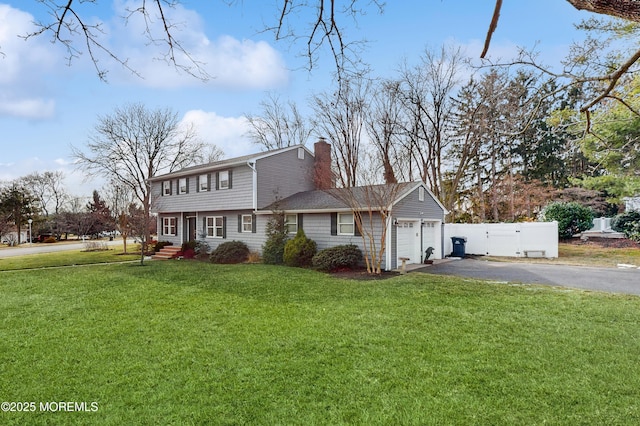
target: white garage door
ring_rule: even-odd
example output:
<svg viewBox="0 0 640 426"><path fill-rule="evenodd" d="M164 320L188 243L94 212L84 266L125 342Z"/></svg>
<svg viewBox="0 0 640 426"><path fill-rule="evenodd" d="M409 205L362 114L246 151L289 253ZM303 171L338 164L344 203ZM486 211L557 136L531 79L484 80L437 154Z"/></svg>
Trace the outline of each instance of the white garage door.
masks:
<svg viewBox="0 0 640 426"><path fill-rule="evenodd" d="M420 227L418 221L399 221L397 228L397 248L398 266L403 262L399 258L409 258L408 263L420 263L421 260L420 255L420 247L419 243L420 239Z"/></svg>
<svg viewBox="0 0 640 426"><path fill-rule="evenodd" d="M430 246L434 249L429 259L431 260L440 258L439 241L439 234L440 226L439 222L425 222L422 228L423 236L423 255L426 253L424 253Z"/></svg>

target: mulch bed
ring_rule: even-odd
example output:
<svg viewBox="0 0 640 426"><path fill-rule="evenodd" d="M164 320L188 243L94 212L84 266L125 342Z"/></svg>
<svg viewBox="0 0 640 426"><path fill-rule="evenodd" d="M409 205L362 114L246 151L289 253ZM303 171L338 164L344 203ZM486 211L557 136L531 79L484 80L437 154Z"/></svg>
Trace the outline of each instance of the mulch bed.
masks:
<svg viewBox="0 0 640 426"><path fill-rule="evenodd" d="M350 269L346 268L330 272L330 275L337 278L359 280L382 280L392 278L401 274L399 272L391 271L382 271L382 273L377 275L375 274L367 274L366 268L362 268Z"/></svg>
<svg viewBox="0 0 640 426"><path fill-rule="evenodd" d="M640 244L626 238L608 238L590 237L585 240L578 238L574 238L566 240L561 240L561 242L576 245L586 245L599 247L606 248L640 248Z"/></svg>

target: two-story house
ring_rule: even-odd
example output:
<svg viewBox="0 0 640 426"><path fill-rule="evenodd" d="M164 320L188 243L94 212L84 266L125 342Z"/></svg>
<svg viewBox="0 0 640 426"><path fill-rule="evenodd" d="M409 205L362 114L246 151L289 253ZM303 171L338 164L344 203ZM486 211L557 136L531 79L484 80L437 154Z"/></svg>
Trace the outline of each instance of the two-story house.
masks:
<svg viewBox="0 0 640 426"><path fill-rule="evenodd" d="M357 195L363 188L335 189L331 177L331 145L322 139L315 143L313 152L301 145L254 154L187 168L150 179L152 190L152 211L157 214L158 241L171 241L175 246L191 240L203 239L213 248L225 241L237 240L245 242L251 250L260 252L266 238L266 225L275 208L284 213L288 230L293 236L301 227L307 236L315 241L320 249L351 242L363 248L363 241L354 222L353 204L347 201L358 197L344 197L344 190ZM422 182L401 183L390 202L393 218L388 222L386 251L384 269L395 269L399 263L398 258L408 257L411 263L420 263L428 246L434 248L432 259L442 257L442 228L444 221L445 209ZM382 221L379 222L378 234L382 234Z"/></svg>

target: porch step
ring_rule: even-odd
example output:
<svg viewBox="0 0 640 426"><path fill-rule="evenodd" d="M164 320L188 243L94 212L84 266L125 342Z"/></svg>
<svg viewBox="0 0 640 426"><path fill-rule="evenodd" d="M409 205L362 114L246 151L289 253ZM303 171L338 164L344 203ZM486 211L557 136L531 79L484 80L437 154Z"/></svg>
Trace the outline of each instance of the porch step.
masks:
<svg viewBox="0 0 640 426"><path fill-rule="evenodd" d="M181 246L166 246L152 256L152 259L165 260L172 259L176 257L181 250Z"/></svg>

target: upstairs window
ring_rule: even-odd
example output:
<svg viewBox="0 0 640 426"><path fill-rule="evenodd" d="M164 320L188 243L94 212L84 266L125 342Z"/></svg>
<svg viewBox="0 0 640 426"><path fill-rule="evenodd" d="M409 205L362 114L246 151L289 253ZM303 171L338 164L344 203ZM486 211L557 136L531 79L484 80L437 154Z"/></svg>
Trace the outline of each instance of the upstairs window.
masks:
<svg viewBox="0 0 640 426"><path fill-rule="evenodd" d="M203 174L198 177L198 192L206 192L210 190L210 179L208 174Z"/></svg>
<svg viewBox="0 0 640 426"><path fill-rule="evenodd" d="M188 192L188 178L180 178L178 182L178 193L181 194L187 194Z"/></svg>
<svg viewBox="0 0 640 426"><path fill-rule="evenodd" d="M162 194L165 196L171 195L171 181L163 181L162 184Z"/></svg>
<svg viewBox="0 0 640 426"><path fill-rule="evenodd" d="M418 192L419 197L419 201L424 201L425 197L425 191L424 187L420 186L419 189L419 194Z"/></svg>
<svg viewBox="0 0 640 426"><path fill-rule="evenodd" d="M218 189L230 189L229 171L220 171L218 175Z"/></svg>

